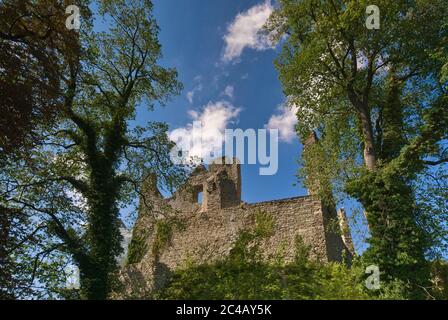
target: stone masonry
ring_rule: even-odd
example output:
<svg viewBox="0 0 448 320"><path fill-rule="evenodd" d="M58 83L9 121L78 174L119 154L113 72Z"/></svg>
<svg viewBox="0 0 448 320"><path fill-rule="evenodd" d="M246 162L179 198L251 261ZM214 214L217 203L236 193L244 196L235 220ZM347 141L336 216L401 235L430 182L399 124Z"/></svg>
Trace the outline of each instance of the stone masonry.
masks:
<svg viewBox="0 0 448 320"><path fill-rule="evenodd" d="M265 259L280 255L287 261L292 261L295 251L295 240L298 235L311 249L311 256L322 261L341 261L345 252L348 259L354 254L353 246L345 215L342 209L337 213L335 209L326 207L316 196L310 195L250 204L241 201L241 180L240 165L233 160L233 164L212 163L207 169L200 165L191 175L186 184L169 199L165 199L157 189L155 178L145 185L139 216L133 231L133 238L141 242L141 257L123 270L122 274L128 296L139 297L164 284L169 271L185 265L187 261L202 262L210 262L218 260L228 255L241 230L254 227L254 212L266 212L274 218L274 229L272 235L263 241L262 248ZM155 250L158 239L157 234L161 221L169 220L173 217L182 223L180 227L172 227L167 243ZM199 200L202 192L202 204Z"/></svg>

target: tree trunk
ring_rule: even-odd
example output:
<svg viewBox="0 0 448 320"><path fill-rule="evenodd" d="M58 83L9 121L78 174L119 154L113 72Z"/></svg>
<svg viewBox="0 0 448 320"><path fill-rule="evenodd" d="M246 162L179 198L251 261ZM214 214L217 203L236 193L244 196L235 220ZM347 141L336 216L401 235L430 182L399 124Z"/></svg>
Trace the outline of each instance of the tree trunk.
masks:
<svg viewBox="0 0 448 320"><path fill-rule="evenodd" d="M86 287L84 290L86 298L97 300L103 300L107 298L112 288L112 277L117 268L116 256L120 253L121 247L121 238L118 221L119 217L119 211L116 205L117 201L119 188L114 181L115 171L112 163L108 161L100 154L91 167L91 190L89 200L88 236L91 247L88 269L83 274L85 278L84 282Z"/></svg>
<svg viewBox="0 0 448 320"><path fill-rule="evenodd" d="M362 107L359 111L359 117L361 122L362 130L364 141L364 150L363 152L365 165L370 171L374 171L376 167L376 153L372 125L370 117L370 113L366 107Z"/></svg>
<svg viewBox="0 0 448 320"><path fill-rule="evenodd" d="M349 99L356 110L360 121L362 132L364 147L363 153L365 166L371 171L374 171L376 168L376 162L377 160L375 146L375 142L369 108L367 103L359 98L353 89L348 89L348 95Z"/></svg>
<svg viewBox="0 0 448 320"><path fill-rule="evenodd" d="M7 253L8 241L10 237L9 235L10 223L10 210L6 208L0 206L0 300L13 299L9 291L11 284L11 268Z"/></svg>

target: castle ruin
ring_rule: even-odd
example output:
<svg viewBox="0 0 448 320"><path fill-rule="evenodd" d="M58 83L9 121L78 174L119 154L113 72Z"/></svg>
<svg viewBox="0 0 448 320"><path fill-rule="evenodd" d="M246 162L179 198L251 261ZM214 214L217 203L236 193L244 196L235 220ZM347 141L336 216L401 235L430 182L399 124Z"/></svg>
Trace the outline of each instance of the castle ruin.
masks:
<svg viewBox="0 0 448 320"><path fill-rule="evenodd" d="M318 197L311 195L249 204L241 201L241 179L240 164L235 161L231 164L222 164L220 159L207 167L201 166L197 167L184 185L171 198L165 199L157 189L155 179L151 180L144 189L139 215L133 231L133 245L139 248L140 252L134 256L122 274L128 295L141 296L142 292L148 292L163 285L170 271L185 265L188 260L199 263L216 261L228 255L241 231L254 226L254 212L265 212L272 216L275 222L271 236L263 240L262 247L263 256L267 259L277 256L281 247L281 254L285 261L290 261L294 258L296 237L300 236L311 249L311 257L325 262L343 260L344 252L349 259L354 253L353 245L344 212L325 206ZM177 228L175 224L168 228L161 223L173 220L183 222ZM164 227L171 234L163 236L166 243L161 244L160 229ZM148 209L142 202L150 204Z"/></svg>

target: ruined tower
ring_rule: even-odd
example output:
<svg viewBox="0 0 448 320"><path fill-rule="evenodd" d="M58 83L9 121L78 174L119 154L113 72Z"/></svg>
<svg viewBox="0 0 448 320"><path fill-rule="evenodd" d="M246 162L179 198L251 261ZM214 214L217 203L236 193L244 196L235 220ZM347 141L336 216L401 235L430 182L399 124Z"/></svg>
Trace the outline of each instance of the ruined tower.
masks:
<svg viewBox="0 0 448 320"><path fill-rule="evenodd" d="M236 159L219 159L210 164L208 170L202 165L196 168L183 188L180 189L169 201L171 206L175 209L183 211L187 208L194 211L196 209L200 199L200 195L202 195L202 204L200 204L200 211L203 212L218 210L241 204L241 174L240 165Z"/></svg>

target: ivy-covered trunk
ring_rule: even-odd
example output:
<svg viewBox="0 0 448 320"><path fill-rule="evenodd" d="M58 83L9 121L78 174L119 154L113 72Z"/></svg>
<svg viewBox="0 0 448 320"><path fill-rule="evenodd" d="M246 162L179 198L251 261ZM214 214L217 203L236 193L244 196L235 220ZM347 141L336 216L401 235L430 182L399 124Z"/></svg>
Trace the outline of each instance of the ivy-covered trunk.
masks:
<svg viewBox="0 0 448 320"><path fill-rule="evenodd" d="M121 250L120 244L121 236L119 230L119 212L116 206L119 190L117 184L114 180L114 171L105 161L98 167L93 169L91 180L91 187L92 193L89 199L89 206L88 229L87 236L91 245L89 270L82 274L86 277L85 284L85 296L89 299L106 299L111 290L112 277L117 268L117 262L116 258Z"/></svg>
<svg viewBox="0 0 448 320"><path fill-rule="evenodd" d="M0 300L13 299L13 298L8 291L8 287L10 286L11 278L11 268L7 250L9 246L10 242L10 230L10 209L0 206L0 285L1 283L0 292Z"/></svg>
<svg viewBox="0 0 448 320"><path fill-rule="evenodd" d="M409 176L404 176L397 172L390 164L393 159L397 158L406 141L403 135L403 106L401 102L402 84L393 73L386 83L386 90L384 103L380 106L377 124L379 128L375 147L377 151L379 165L375 171L366 164L367 170L357 179L348 183L347 189L350 194L360 201L367 213L367 219L371 237L369 241L370 246L364 255L365 261L379 266L385 281L391 281L397 279L411 286L410 297L419 297L423 292L420 288L428 286L429 272L425 258L425 251L430 245L425 238L425 232L418 223L418 210L409 177L413 176L413 172L408 172Z"/></svg>
<svg viewBox="0 0 448 320"><path fill-rule="evenodd" d="M348 184L347 191L361 202L363 206L368 213L367 217L370 229L369 249L362 255L366 263L377 265L380 269L383 281L388 282L395 280L399 280L410 286L409 297L414 298L422 297L423 292L420 288L428 286L429 273L424 255L427 246L425 234L418 224L417 209L411 188L398 176L379 171L380 172L367 172L360 178Z"/></svg>

